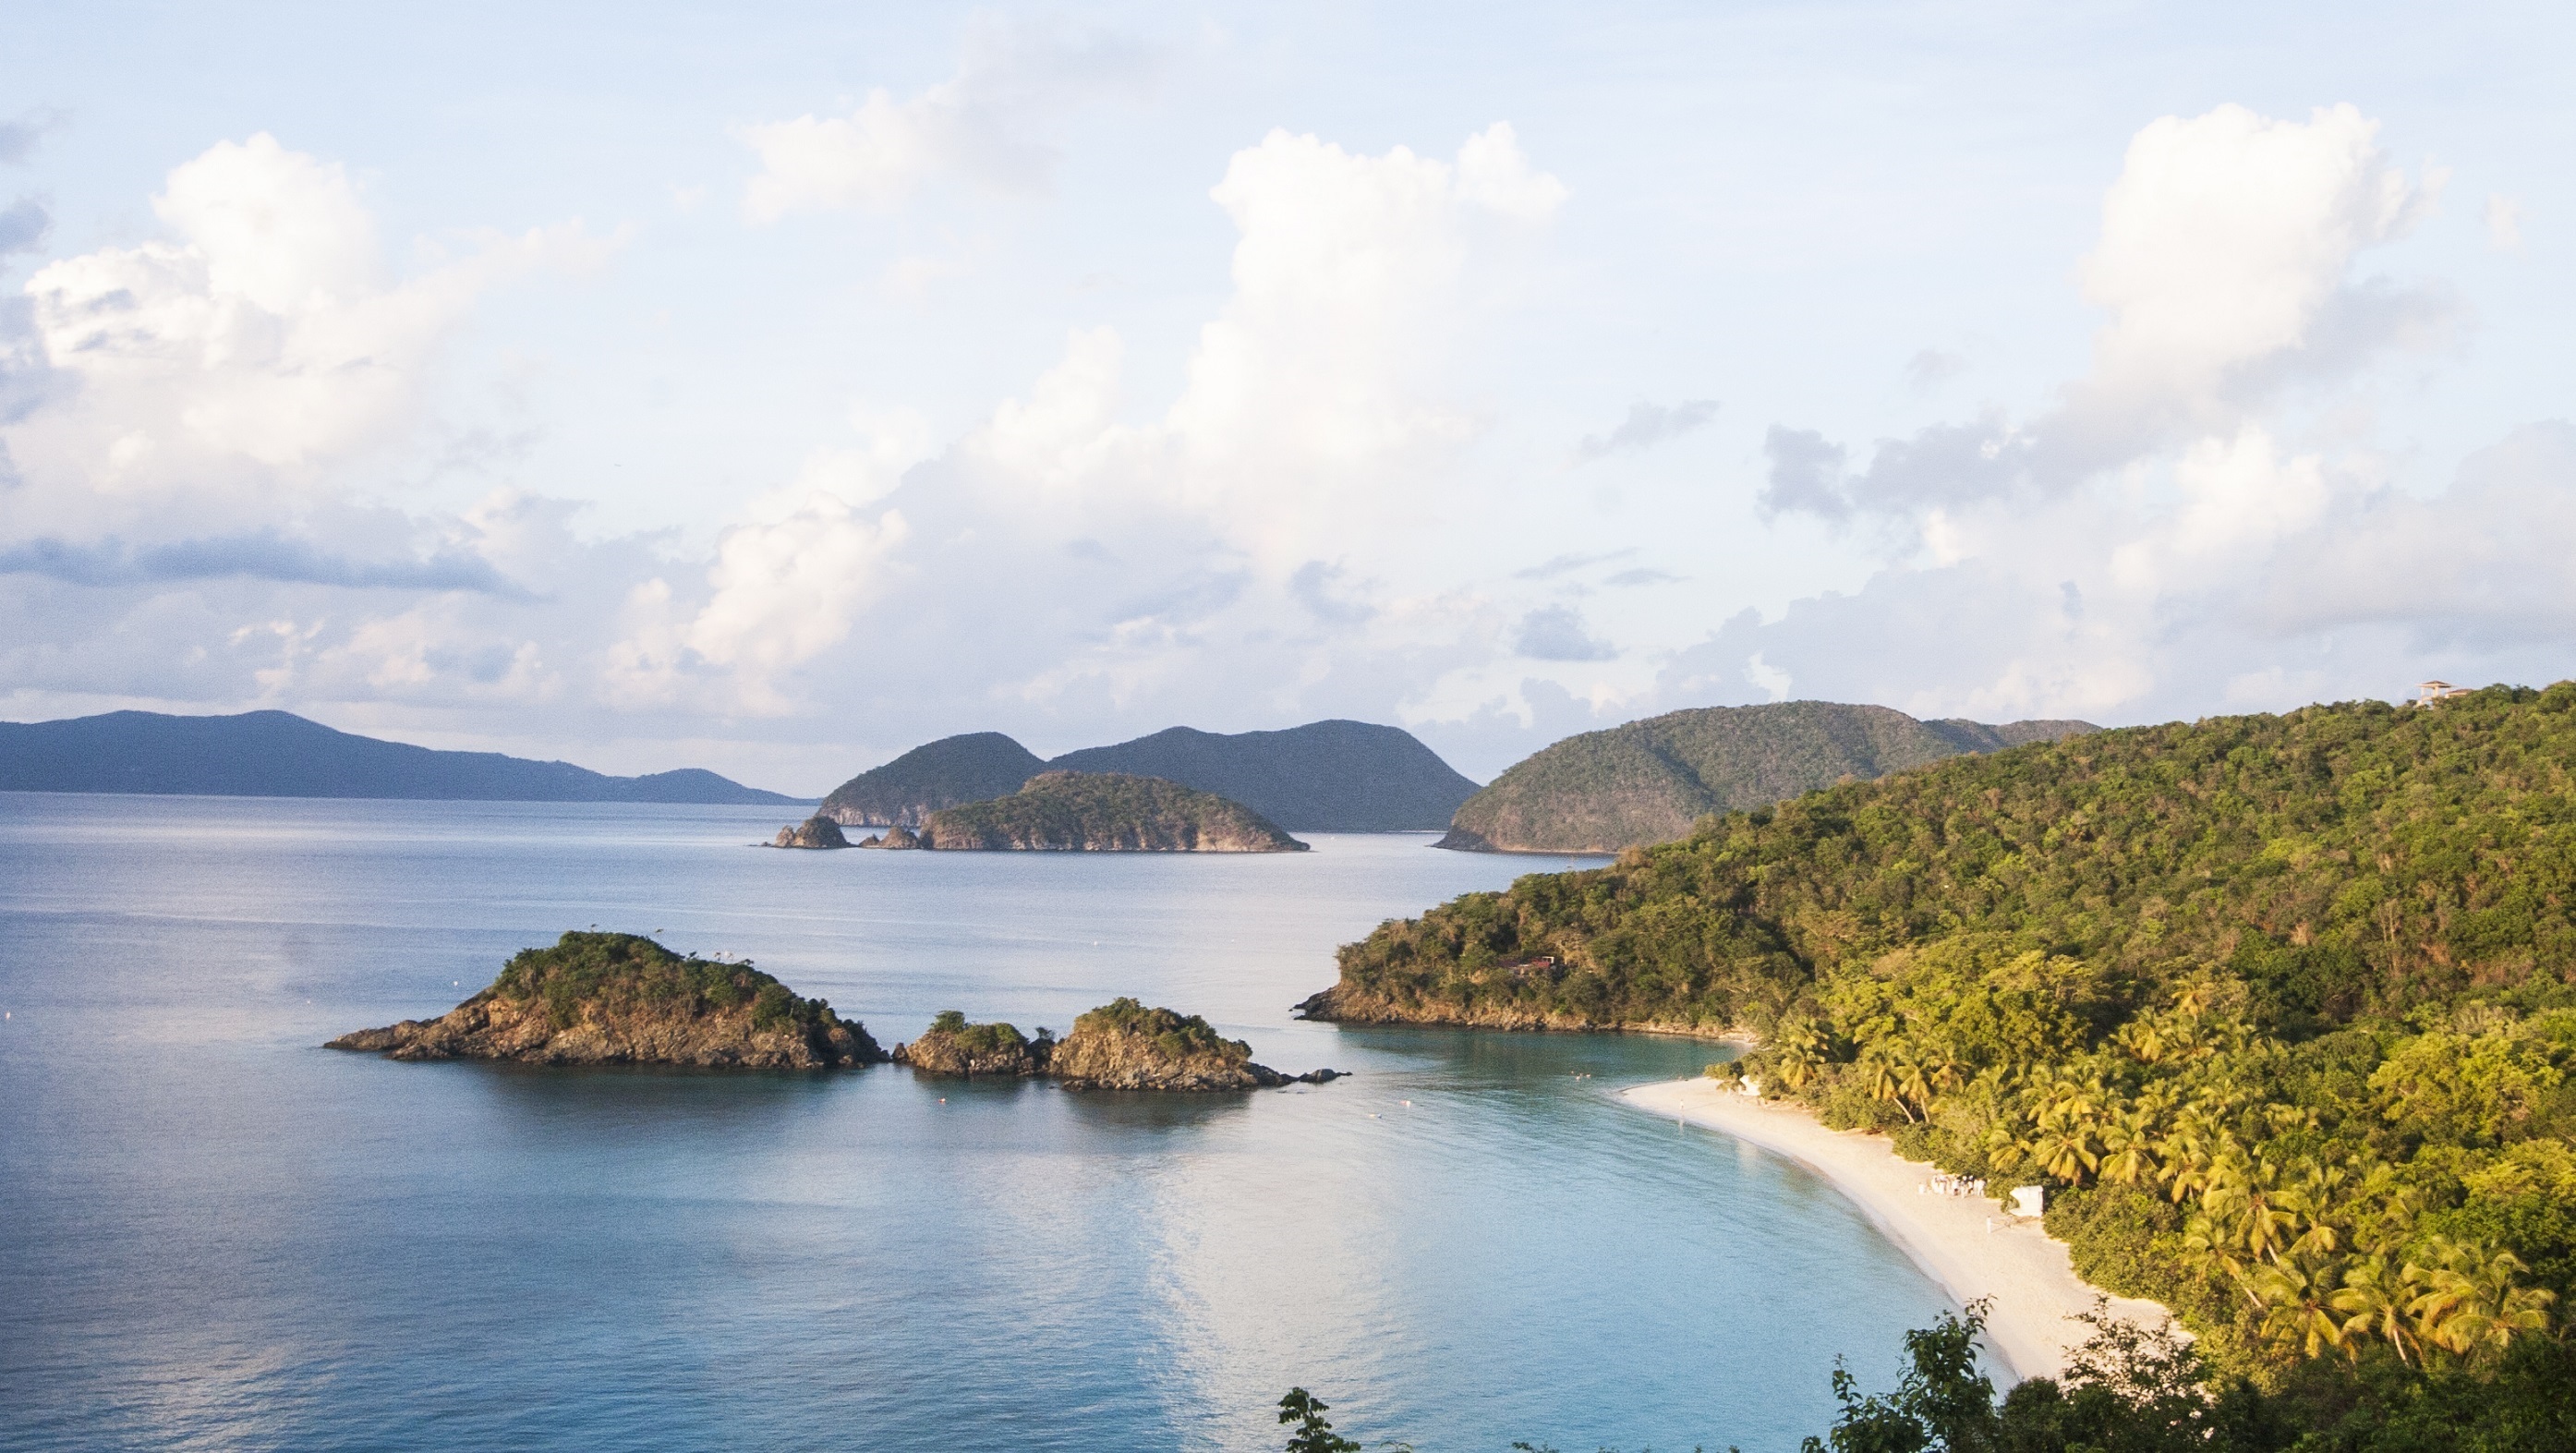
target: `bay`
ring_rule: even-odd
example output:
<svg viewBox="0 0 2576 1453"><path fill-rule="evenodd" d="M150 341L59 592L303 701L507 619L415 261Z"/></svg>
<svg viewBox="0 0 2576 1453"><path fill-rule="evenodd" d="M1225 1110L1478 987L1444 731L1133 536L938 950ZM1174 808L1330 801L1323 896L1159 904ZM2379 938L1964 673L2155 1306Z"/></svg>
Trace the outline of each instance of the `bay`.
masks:
<svg viewBox="0 0 2576 1453"><path fill-rule="evenodd" d="M1854 1208L1800 1168L1612 1103L1618 1086L1697 1071L1719 1048L1670 1038L1344 1029L1292 1021L1289 1006L1333 979L1332 949L1382 920L1563 862L1439 853L1421 835L1313 836L1314 853L1253 857L756 851L775 809L0 795L0 1445L15 1448L837 1447L930 1449L1277 1448L1274 1402L1293 1383L1325 1397L1343 1433L1430 1449L1789 1446L1827 1421L1838 1354L1871 1386L1893 1377L1900 1337L1947 1302ZM749 958L894 1043L944 1009L1054 1028L1119 993L1206 1015L1276 1068L1352 1070L1341 1083L1227 1097L1070 1094L1042 1085L936 1082L893 1067L818 1076L396 1063L317 1048L341 1031L444 1011L522 948L595 924Z"/></svg>

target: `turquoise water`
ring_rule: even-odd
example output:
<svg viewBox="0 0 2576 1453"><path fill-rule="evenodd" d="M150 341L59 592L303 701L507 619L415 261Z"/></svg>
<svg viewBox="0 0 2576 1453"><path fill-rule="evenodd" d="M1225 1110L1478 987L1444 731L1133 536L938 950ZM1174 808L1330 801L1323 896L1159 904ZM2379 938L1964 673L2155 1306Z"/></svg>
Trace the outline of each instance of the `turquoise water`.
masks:
<svg viewBox="0 0 2576 1453"><path fill-rule="evenodd" d="M1288 1006L1333 978L1331 950L1381 920L1557 862L1437 853L1419 836L1317 837L1312 854L1236 857L778 853L744 846L778 826L768 809L0 795L0 1407L0 1445L17 1448L212 1447L1277 1448L1272 1404L1293 1383L1316 1389L1344 1433L1431 1449L1788 1446L1826 1422L1837 1353L1875 1386L1892 1375L1900 1335L1947 1303L1851 1206L1797 1167L1611 1103L1616 1086L1696 1071L1711 1048L1667 1039L1342 1029L1291 1022ZM593 923L747 956L894 1043L946 1008L1052 1027L1121 992L1207 1015L1276 1068L1356 1071L1327 1086L1200 1099L920 1080L896 1067L816 1077L402 1064L315 1048L337 1032L445 1010L520 948Z"/></svg>

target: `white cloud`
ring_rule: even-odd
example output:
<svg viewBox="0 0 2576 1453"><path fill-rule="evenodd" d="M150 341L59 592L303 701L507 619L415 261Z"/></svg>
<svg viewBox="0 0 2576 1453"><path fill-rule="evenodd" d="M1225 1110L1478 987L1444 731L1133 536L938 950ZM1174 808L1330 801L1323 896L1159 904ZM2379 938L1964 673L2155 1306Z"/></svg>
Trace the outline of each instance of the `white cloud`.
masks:
<svg viewBox="0 0 2576 1453"><path fill-rule="evenodd" d="M1550 219L1569 197L1569 190L1557 177L1535 170L1519 147L1516 131L1508 122L1496 121L1484 131L1470 136L1462 145L1457 160L1458 194L1466 202L1524 222L1538 222Z"/></svg>
<svg viewBox="0 0 2576 1453"><path fill-rule="evenodd" d="M42 410L10 433L9 447L27 475L59 507L77 497L255 492L265 504L276 489L327 487L331 467L400 436L416 422L427 364L477 298L499 280L547 263L594 262L602 248L574 226L486 240L465 257L399 281L387 279L373 220L340 166L286 148L265 133L218 145L173 171L153 207L173 238L60 259L37 270L26 285L36 334L49 365L79 383L66 402Z"/></svg>
<svg viewBox="0 0 2576 1453"><path fill-rule="evenodd" d="M2305 123L2272 118L2225 104L2196 118L2164 117L2139 131L2103 204L2101 240L2081 268L2085 297L2111 315L2095 343L2094 373L2077 388L2078 414L2109 414L2132 432L2142 423L2170 415L2197 426L2232 422L2238 404L2230 392L2253 366L2315 345L2328 312L2345 294L2350 267L2361 250L2399 237L2430 207L2435 188L2411 183L2376 147L2377 125L2348 104L2319 110Z"/></svg>
<svg viewBox="0 0 2576 1453"><path fill-rule="evenodd" d="M1090 100L1138 93L1149 84L1159 59L1151 49L1119 36L1023 26L981 16L970 25L957 75L905 100L876 87L848 115L809 115L739 128L737 135L756 155L762 169L745 184L744 212L751 221L769 225L796 211L896 205L933 178L953 174L999 192L1022 193L1042 188L1061 156L1045 138L1073 108Z"/></svg>
<svg viewBox="0 0 2576 1453"><path fill-rule="evenodd" d="M889 509L871 519L839 497L817 493L785 518L731 528L719 539L704 604L693 613L678 611L668 582L657 577L630 592L627 609L633 629L609 654L609 676L618 695L640 702L689 701L699 705L728 700L741 714L779 714L797 705L783 676L847 639L865 609L889 588L890 558L910 533L903 514Z"/></svg>

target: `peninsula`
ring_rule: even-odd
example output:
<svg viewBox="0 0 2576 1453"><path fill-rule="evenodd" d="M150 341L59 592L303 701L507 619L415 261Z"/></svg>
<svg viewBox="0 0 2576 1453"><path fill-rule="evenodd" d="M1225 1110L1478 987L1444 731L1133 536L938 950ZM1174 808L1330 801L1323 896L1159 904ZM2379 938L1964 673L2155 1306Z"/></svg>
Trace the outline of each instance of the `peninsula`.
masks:
<svg viewBox="0 0 2576 1453"><path fill-rule="evenodd" d="M922 846L937 850L997 850L1159 852L1277 852L1306 850L1307 846L1248 808L1218 796L1159 779L1119 774L1046 772L1008 796L934 812L921 827Z"/></svg>
<svg viewBox="0 0 2576 1453"><path fill-rule="evenodd" d="M649 938L624 933L568 932L552 947L526 949L512 958L491 985L436 1019L361 1030L329 1042L328 1049L384 1052L399 1060L488 1059L547 1064L653 1064L735 1068L813 1069L882 1063L887 1056L859 1022L839 1018L824 1000L804 998L746 962L718 962L674 953Z"/></svg>
<svg viewBox="0 0 2576 1453"><path fill-rule="evenodd" d="M893 1058L925 1073L959 1077L1049 1077L1072 1089L1223 1091L1325 1083L1342 1076L1329 1068L1294 1077L1251 1061L1248 1042L1223 1038L1205 1019L1123 997L1079 1016L1071 1032L1059 1041L1042 1027L1033 1039L1007 1023L969 1023L961 1011L944 1011L918 1039L897 1047Z"/></svg>
<svg viewBox="0 0 2576 1453"><path fill-rule="evenodd" d="M1727 1070L1830 1131L1877 1132L1898 1155L2004 1190L2035 1185L2076 1273L2110 1291L2171 1306L2218 1368L2269 1377L2315 1358L2382 1358L2415 1367L2483 1357L2560 1325L2576 1276L2576 974L2576 681L2541 689L2493 687L2404 708L2368 701L2094 733L1936 764L1702 822L1688 839L1626 852L1606 869L1523 877L1504 893L1471 893L1341 950L1339 982L1304 1006L1310 1018L1752 1034L1760 1045Z"/></svg>

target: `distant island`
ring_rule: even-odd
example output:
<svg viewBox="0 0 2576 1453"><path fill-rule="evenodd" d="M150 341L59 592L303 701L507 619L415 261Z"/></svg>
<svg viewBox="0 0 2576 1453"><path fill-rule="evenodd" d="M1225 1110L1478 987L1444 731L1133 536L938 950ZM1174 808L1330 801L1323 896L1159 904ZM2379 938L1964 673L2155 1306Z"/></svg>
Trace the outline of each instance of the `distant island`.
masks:
<svg viewBox="0 0 2576 1453"><path fill-rule="evenodd" d="M1220 734L1178 727L1112 746L1081 749L1045 762L1008 736L988 732L941 738L849 780L823 799L822 813L849 827L900 825L917 828L939 810L1008 795L1045 770L1063 770L1155 777L1231 799L1290 831L1358 832L1442 829L1477 786L1399 727L1329 719L1286 730Z"/></svg>
<svg viewBox="0 0 2576 1453"><path fill-rule="evenodd" d="M1438 846L1459 850L1517 852L1608 852L1681 838L1705 815L1768 806L1847 779L1868 780L1966 753L1987 752L2099 729L2081 721L2023 721L1997 727L1963 720L1922 721L1886 707L1804 701L1679 711L1561 740L1512 767L1460 806Z"/></svg>
<svg viewBox="0 0 2576 1453"><path fill-rule="evenodd" d="M1007 1023L969 1023L960 1011L943 1012L918 1039L896 1048L895 1059L925 1073L962 1077L1050 1077L1069 1088L1208 1092L1273 1087L1296 1083L1325 1083L1342 1076L1329 1068L1294 1077L1251 1061L1248 1042L1223 1038L1205 1019L1123 997L1081 1015L1060 1042L1042 1028L1033 1039Z"/></svg>
<svg viewBox="0 0 2576 1453"><path fill-rule="evenodd" d="M944 809L930 815L918 835L922 846L934 850L1013 850L1111 852L1277 852L1306 850L1307 846L1247 807L1209 793L1151 777L1050 771L1031 779L1016 792L993 800Z"/></svg>
<svg viewBox="0 0 2576 1453"><path fill-rule="evenodd" d="M526 949L512 958L492 984L439 1018L359 1031L328 1042L332 1049L383 1052L398 1060L490 1059L549 1064L654 1064L708 1067L814 1069L879 1063L888 1058L861 1023L839 1018L824 1000L804 998L746 962L718 962L676 954L649 938L624 933L568 932L552 947Z"/></svg>
<svg viewBox="0 0 2576 1453"><path fill-rule="evenodd" d="M483 752L444 751L343 733L287 712L270 710L225 716L179 716L133 711L37 723L0 723L0 791L318 798L781 805L811 801L750 788L705 770L684 769L636 777L609 776L559 761L542 762Z"/></svg>

